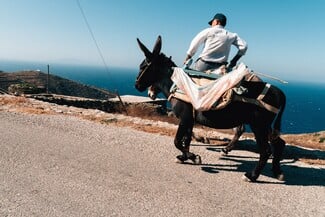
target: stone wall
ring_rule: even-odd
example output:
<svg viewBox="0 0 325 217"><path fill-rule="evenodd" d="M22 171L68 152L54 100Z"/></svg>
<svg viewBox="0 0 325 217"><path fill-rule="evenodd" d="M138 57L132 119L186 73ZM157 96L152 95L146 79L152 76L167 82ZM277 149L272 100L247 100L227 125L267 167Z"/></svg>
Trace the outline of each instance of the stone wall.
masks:
<svg viewBox="0 0 325 217"><path fill-rule="evenodd" d="M167 112L166 103L168 102L165 100L150 100L146 96L144 101L144 97L130 96L125 97L121 96L122 103L118 98L114 98L107 100L102 100L86 98L78 97L74 97L62 95L46 94L36 94L34 95L25 95L28 97L47 102L54 103L60 105L72 106L81 108L92 109L96 109L104 111L110 113L130 113L134 114L139 113L144 113L150 115L165 115Z"/></svg>

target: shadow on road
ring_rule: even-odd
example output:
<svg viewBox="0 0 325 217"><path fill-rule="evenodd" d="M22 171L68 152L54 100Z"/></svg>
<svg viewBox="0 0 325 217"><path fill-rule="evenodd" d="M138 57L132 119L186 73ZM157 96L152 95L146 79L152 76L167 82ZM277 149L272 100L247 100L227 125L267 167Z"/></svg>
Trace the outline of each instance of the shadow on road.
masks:
<svg viewBox="0 0 325 217"><path fill-rule="evenodd" d="M274 182L269 182L259 181L259 183L276 184L294 185L301 186L325 186L325 169L309 166L300 166L295 164L299 158L318 159L325 160L325 152L317 150L310 150L294 146L286 146L286 147L283 159L281 162L282 169L286 178L284 183L276 181L276 178ZM229 163L221 164L202 164L201 167L202 171L210 173L217 173L221 171L227 171L240 172L244 173L253 169L258 161L258 157L246 156L248 157L236 155L236 151L234 150L227 155L223 155L218 160L232 161L231 166ZM258 153L257 146L253 140L246 140L244 141L240 141L238 145L236 146L236 150L243 150ZM221 155L223 146L217 145L195 144L192 146L200 146L205 147L208 151L219 152ZM273 177L271 170L271 158L261 174L269 177Z"/></svg>
<svg viewBox="0 0 325 217"><path fill-rule="evenodd" d="M286 159L293 159L297 160L303 158L310 159L314 159L325 160L325 151L318 150L306 149L301 147L289 145L286 145L283 158ZM248 140L243 140L238 142L234 150L244 150L253 152L258 153L258 148L254 140ZM222 147L227 145L229 143L224 143L222 144L217 145L205 144L191 144L191 146L202 146L208 148L206 149L212 151L221 152Z"/></svg>

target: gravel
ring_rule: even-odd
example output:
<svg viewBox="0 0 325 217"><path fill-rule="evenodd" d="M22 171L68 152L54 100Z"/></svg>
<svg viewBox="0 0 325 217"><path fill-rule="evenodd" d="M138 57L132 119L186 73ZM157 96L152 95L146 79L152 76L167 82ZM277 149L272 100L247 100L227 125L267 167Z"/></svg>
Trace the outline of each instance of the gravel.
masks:
<svg viewBox="0 0 325 217"><path fill-rule="evenodd" d="M293 159L286 159L282 161L287 182L281 182L271 177L270 160L256 184L242 181L241 177L243 173L252 169L259 158L255 152L244 150L235 150L227 156L222 156L220 151L221 147L193 142L192 151L202 156L203 165L175 164L175 156L179 154L173 144L173 138L134 130L130 128L92 122L77 117L62 115L34 115L0 111L0 216L150 216L320 216L325 217L325 166L313 166L304 164Z"/></svg>

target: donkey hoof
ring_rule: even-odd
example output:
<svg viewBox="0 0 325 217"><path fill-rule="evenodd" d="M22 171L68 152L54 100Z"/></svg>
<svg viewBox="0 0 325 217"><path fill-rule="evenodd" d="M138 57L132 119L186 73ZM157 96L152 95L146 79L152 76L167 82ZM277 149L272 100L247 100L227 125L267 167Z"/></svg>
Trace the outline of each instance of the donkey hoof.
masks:
<svg viewBox="0 0 325 217"><path fill-rule="evenodd" d="M245 173L242 177L242 180L248 182L256 182L256 178L254 177L249 173Z"/></svg>
<svg viewBox="0 0 325 217"><path fill-rule="evenodd" d="M279 180L280 181L285 181L285 177L282 171L283 170L277 169L272 169L273 175L273 177Z"/></svg>
<svg viewBox="0 0 325 217"><path fill-rule="evenodd" d="M191 153L191 156L190 154L189 158L193 163L195 165L200 165L202 163L201 158L199 155L196 155Z"/></svg>
<svg viewBox="0 0 325 217"><path fill-rule="evenodd" d="M202 164L202 161L200 156L199 155L195 155L195 159L193 159L193 163L196 165L198 165Z"/></svg>
<svg viewBox="0 0 325 217"><path fill-rule="evenodd" d="M226 148L222 148L221 151L222 149L223 154L227 155L229 152Z"/></svg>
<svg viewBox="0 0 325 217"><path fill-rule="evenodd" d="M187 159L183 156L185 155L179 155L177 156L176 157L176 161L174 162L181 164L183 164L185 160L186 162Z"/></svg>
<svg viewBox="0 0 325 217"><path fill-rule="evenodd" d="M251 182L251 181L246 175L242 175L242 177L241 177L243 181L247 182Z"/></svg>
<svg viewBox="0 0 325 217"><path fill-rule="evenodd" d="M284 180L285 182L285 177L283 173L278 173L280 174L274 174L275 178L278 179L278 180L283 182Z"/></svg>
<svg viewBox="0 0 325 217"><path fill-rule="evenodd" d="M182 164L185 162L183 161L182 161L177 158L176 157L175 163Z"/></svg>

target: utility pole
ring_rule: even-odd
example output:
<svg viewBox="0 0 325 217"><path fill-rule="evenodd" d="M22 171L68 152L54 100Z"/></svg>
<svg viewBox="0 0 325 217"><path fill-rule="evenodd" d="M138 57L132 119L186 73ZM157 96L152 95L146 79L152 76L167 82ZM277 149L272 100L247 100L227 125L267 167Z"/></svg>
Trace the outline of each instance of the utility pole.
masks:
<svg viewBox="0 0 325 217"><path fill-rule="evenodd" d="M49 63L47 66L47 84L46 93L49 94Z"/></svg>

